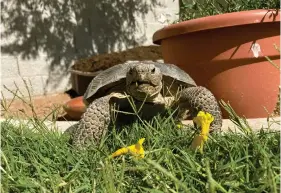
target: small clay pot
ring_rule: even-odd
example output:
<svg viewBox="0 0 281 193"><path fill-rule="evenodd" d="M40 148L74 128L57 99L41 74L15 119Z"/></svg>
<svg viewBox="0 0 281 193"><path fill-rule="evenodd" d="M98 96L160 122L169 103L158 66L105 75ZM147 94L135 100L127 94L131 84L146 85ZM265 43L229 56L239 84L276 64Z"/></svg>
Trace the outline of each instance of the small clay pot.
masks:
<svg viewBox="0 0 281 193"><path fill-rule="evenodd" d="M75 120L77 120L81 119L82 114L86 111L86 106L84 102L83 101L83 96L81 96L72 99L65 103L63 107L68 116Z"/></svg>
<svg viewBox="0 0 281 193"><path fill-rule="evenodd" d="M280 71L267 61L264 56L268 56L273 62L279 66L280 62L280 53L274 48L275 43L280 49L280 17L279 10L251 10L224 14L195 19L170 25L161 29L154 33L153 38L153 42L161 45L164 62L177 65L188 73L195 81L199 85L205 86L214 94L217 99L229 102L238 115L248 118L259 118L266 117L274 111L278 98L280 79ZM229 117L224 110L223 114L224 118Z"/></svg>

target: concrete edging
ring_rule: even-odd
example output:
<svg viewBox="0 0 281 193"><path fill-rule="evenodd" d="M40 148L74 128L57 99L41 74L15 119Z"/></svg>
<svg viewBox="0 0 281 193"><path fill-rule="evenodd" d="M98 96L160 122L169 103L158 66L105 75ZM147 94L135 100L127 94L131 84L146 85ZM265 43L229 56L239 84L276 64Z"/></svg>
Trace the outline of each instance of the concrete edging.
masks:
<svg viewBox="0 0 281 193"><path fill-rule="evenodd" d="M268 118L247 119L248 122L251 128L255 131L257 131L263 128L264 129L270 128L270 130L276 131L280 131L280 117L273 117L273 118L266 119ZM79 121L58 121L54 122L48 121L43 122L45 123L46 127L50 129L51 130L57 130L61 132L63 132L69 128L76 125ZM230 131L239 132L238 128L232 121L228 119L224 119L223 121L222 130L223 132ZM31 129L33 128L34 130L34 126L33 123L29 120L19 120L11 119L10 121L13 125L17 126L21 124L30 124ZM181 121L184 125L193 124L192 120ZM1 123L7 119L0 118L0 123Z"/></svg>

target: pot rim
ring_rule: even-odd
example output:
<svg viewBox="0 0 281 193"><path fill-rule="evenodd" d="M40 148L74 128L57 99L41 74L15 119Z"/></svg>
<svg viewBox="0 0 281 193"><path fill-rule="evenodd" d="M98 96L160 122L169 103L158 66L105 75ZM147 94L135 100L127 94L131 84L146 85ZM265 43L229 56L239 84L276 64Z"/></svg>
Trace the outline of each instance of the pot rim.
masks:
<svg viewBox="0 0 281 193"><path fill-rule="evenodd" d="M86 76L90 77L91 76L96 76L103 71L101 70L93 72L86 72L78 70L73 69L73 66L71 66L71 67L68 71L71 73L78 75Z"/></svg>
<svg viewBox="0 0 281 193"><path fill-rule="evenodd" d="M175 36L181 35L193 32L201 31L220 28L253 24L267 23L272 22L280 22L280 17L279 15L280 9L258 9L256 10L252 10L236 12L222 14L204 17L199 18L185 21L174 24L169 25L163 28L156 31L153 35L153 43L156 44L161 45L161 40Z"/></svg>

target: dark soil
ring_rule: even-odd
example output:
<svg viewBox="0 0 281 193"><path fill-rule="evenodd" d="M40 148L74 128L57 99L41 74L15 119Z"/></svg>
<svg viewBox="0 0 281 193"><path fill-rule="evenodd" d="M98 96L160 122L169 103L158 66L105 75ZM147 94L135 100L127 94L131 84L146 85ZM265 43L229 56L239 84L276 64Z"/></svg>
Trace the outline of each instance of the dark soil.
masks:
<svg viewBox="0 0 281 193"><path fill-rule="evenodd" d="M161 50L160 51L160 46L156 46L150 45L152 46L142 46L130 49L120 52L115 52L107 54L102 54L79 60L72 66L72 69L81 71L86 72L93 72L106 69L117 64L123 63L129 60L149 60L156 61L162 59Z"/></svg>

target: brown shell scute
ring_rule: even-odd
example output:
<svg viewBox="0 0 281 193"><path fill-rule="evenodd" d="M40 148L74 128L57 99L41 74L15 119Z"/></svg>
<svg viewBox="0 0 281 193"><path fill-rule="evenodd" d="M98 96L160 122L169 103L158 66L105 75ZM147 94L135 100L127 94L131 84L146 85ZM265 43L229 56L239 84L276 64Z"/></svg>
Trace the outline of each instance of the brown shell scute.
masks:
<svg viewBox="0 0 281 193"><path fill-rule="evenodd" d="M122 64L116 65L107 69L103 71L94 78L89 85L84 95L84 99L86 100L96 94L100 88L101 88L112 83L117 82L121 80L126 78L126 73L128 68L133 65L136 65L136 62L128 62Z"/></svg>
<svg viewBox="0 0 281 193"><path fill-rule="evenodd" d="M176 80L180 81L189 85L190 86L196 86L196 84L194 80L183 70L177 66L173 64L163 63L154 63L155 66L159 68L164 76L164 80L165 78L165 76L170 77Z"/></svg>
<svg viewBox="0 0 281 193"><path fill-rule="evenodd" d="M107 87L113 87L117 85L115 84L125 83L122 85L126 86L125 85L126 74L129 68L135 65L149 64L153 64L160 69L163 75L163 79L165 82L165 78L171 78L181 82L181 83L186 85L187 86L196 86L196 84L192 78L184 71L182 70L178 67L172 64L161 63L150 61L128 61L128 62L117 65L114 66L105 70L99 74L92 80L87 89L87 90L84 95L84 99L86 100L98 94L99 96L103 96L107 93L101 93L104 92L102 88Z"/></svg>

